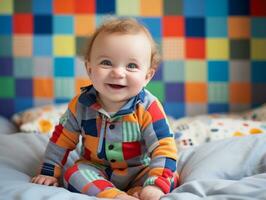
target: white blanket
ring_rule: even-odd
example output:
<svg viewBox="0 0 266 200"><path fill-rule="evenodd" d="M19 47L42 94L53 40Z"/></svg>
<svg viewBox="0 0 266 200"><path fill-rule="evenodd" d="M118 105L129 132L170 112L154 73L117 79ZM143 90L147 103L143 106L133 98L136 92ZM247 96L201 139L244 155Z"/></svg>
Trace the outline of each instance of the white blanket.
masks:
<svg viewBox="0 0 266 200"><path fill-rule="evenodd" d="M183 200L216 199L214 200L230 199L245 200L266 199L266 135L255 135L241 138L233 138L205 144L195 148L190 148L182 153L178 165L182 185L161 199L165 200L170 199ZM33 184L29 182L31 177L36 174L44 152L49 137L36 134L30 134L18 133L10 135L0 135L0 200L57 200L61 199L68 200L74 199L83 200L91 200L96 198L70 192L63 188L39 185ZM73 151L67 165L71 165L78 154Z"/></svg>

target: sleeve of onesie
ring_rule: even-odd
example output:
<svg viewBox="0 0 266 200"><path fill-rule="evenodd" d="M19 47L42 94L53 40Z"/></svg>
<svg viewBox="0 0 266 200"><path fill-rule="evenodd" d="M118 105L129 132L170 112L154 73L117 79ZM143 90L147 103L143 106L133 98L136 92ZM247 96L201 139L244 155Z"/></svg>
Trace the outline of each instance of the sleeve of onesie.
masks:
<svg viewBox="0 0 266 200"><path fill-rule="evenodd" d="M143 117L144 124L147 124L143 128L143 134L145 142L151 157L150 169L148 173L148 179L145 181L144 186L150 185L154 185L162 189L163 193L168 193L174 189L177 185L179 181L178 179L178 175L176 171L177 157L177 148L175 142L173 132L172 134L168 123L167 118L162 107L162 106L158 100L154 100L148 108Z"/></svg>
<svg viewBox="0 0 266 200"><path fill-rule="evenodd" d="M75 149L79 141L79 136L80 132L78 124L76 118L76 106L78 98L76 97L70 101L67 111L63 115L60 119L59 124L56 126L47 146L45 153L43 162L41 166L40 173L44 175L53 176L57 178L61 176L62 167L63 167L67 160L68 155L71 150Z"/></svg>

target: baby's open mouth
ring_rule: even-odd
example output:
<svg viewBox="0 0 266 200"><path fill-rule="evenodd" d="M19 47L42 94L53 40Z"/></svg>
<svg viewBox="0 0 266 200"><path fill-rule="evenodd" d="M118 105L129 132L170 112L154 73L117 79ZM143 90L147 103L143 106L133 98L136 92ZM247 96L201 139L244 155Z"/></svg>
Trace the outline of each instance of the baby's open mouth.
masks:
<svg viewBox="0 0 266 200"><path fill-rule="evenodd" d="M109 87L116 89L121 89L127 86L116 84L109 84L108 83Z"/></svg>

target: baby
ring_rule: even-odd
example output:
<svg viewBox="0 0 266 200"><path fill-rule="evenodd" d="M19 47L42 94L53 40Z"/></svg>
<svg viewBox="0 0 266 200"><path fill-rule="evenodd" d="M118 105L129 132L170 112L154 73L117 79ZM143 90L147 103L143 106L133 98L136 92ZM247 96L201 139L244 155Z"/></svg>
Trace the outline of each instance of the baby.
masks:
<svg viewBox="0 0 266 200"><path fill-rule="evenodd" d="M64 184L68 190L102 198L156 200L176 187L178 183L178 175L176 171L177 149L163 109L157 98L144 88L152 78L161 60L155 43L148 30L134 19L113 19L107 21L100 26L92 36L86 53L85 60L86 70L93 85L83 88L82 93L71 100L65 113L56 127L47 147L40 174L32 178L33 183L58 186L58 179L62 173L62 169L67 160L69 152L75 149L81 134L82 138L82 150L80 159L64 173Z"/></svg>

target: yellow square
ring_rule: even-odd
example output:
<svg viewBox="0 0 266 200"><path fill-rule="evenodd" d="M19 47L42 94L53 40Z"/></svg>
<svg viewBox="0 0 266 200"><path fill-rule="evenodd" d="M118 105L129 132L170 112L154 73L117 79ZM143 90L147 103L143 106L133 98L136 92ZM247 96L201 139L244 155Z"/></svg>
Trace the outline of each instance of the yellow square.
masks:
<svg viewBox="0 0 266 200"><path fill-rule="evenodd" d="M75 41L74 36L61 35L57 35L53 37L53 52L55 56L73 56L75 53Z"/></svg>
<svg viewBox="0 0 266 200"><path fill-rule="evenodd" d="M14 36L13 39L13 55L19 57L31 57L32 55L32 36L22 35L24 36Z"/></svg>
<svg viewBox="0 0 266 200"><path fill-rule="evenodd" d="M252 39L251 42L251 59L252 59L261 60L259 59L265 60L266 58L266 39Z"/></svg>
<svg viewBox="0 0 266 200"><path fill-rule="evenodd" d="M205 61L201 60L189 60L185 62L185 80L188 82L206 82L207 80L207 65Z"/></svg>
<svg viewBox="0 0 266 200"><path fill-rule="evenodd" d="M87 36L91 35L94 31L96 27L95 22L95 16L93 15L76 15L74 19L75 19L75 31L76 35L81 36Z"/></svg>
<svg viewBox="0 0 266 200"><path fill-rule="evenodd" d="M13 0L0 0L0 14L12 14L13 12Z"/></svg>
<svg viewBox="0 0 266 200"><path fill-rule="evenodd" d="M163 59L166 60L173 60L180 59L184 58L184 38L166 37L168 38L164 38L162 42L162 51Z"/></svg>
<svg viewBox="0 0 266 200"><path fill-rule="evenodd" d="M141 0L141 16L162 16L163 10L162 12L163 8L163 1L161 0Z"/></svg>
<svg viewBox="0 0 266 200"><path fill-rule="evenodd" d="M207 39L207 58L210 59L223 59L225 60L229 58L229 41L226 39Z"/></svg>
<svg viewBox="0 0 266 200"><path fill-rule="evenodd" d="M118 15L135 16L139 16L140 14L140 0L132 0L128 1L122 0L117 0L116 3L116 14Z"/></svg>

